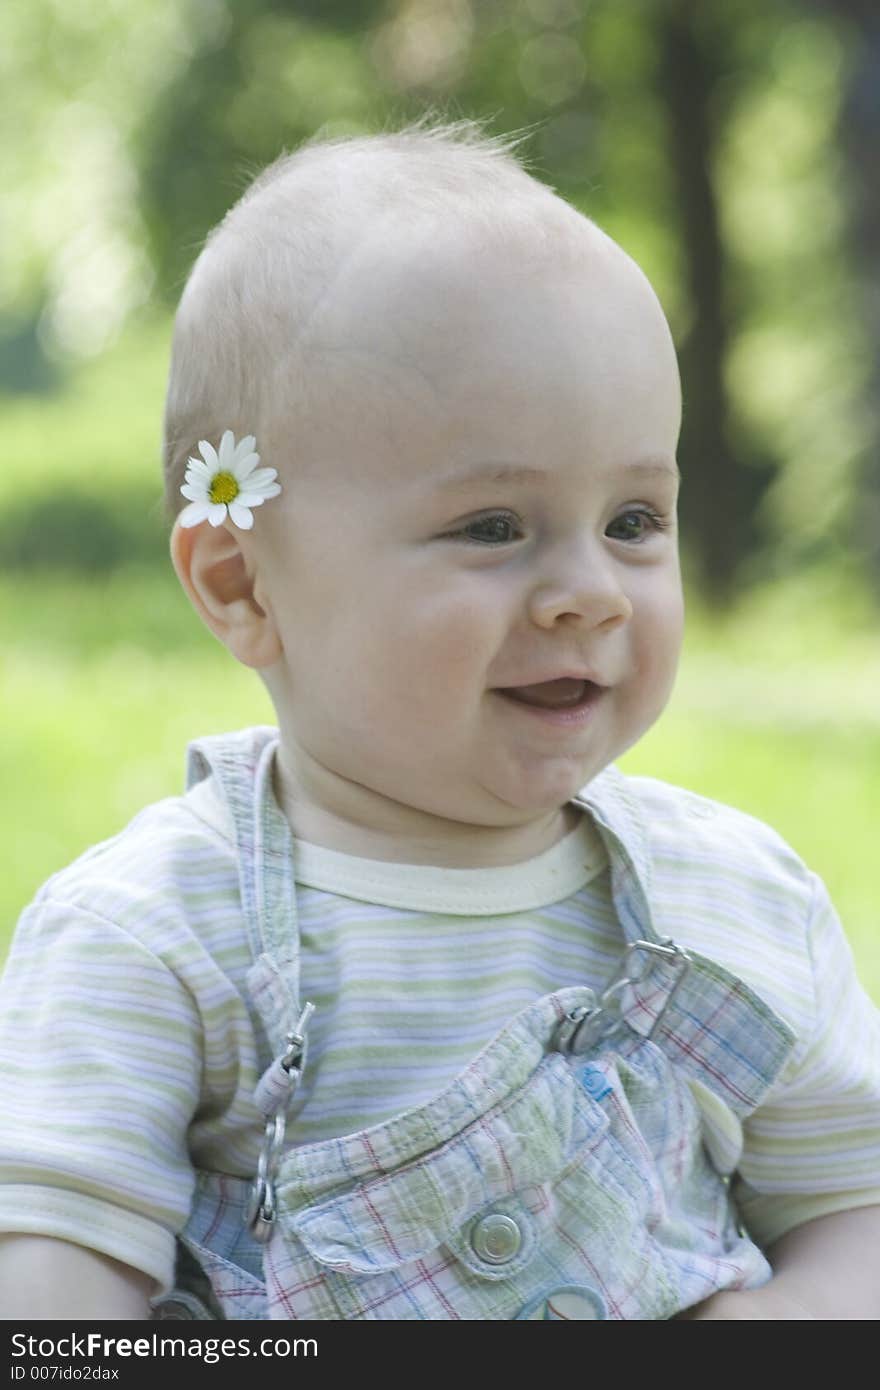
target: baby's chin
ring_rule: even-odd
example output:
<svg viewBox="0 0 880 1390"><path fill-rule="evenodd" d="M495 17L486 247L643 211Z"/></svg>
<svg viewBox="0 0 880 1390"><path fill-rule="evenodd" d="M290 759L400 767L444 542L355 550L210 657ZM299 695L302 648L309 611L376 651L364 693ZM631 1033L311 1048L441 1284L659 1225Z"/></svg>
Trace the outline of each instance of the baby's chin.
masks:
<svg viewBox="0 0 880 1390"><path fill-rule="evenodd" d="M462 819L469 819L471 824L500 829L526 828L530 825L546 824L566 809L577 795L599 771L578 769L565 776L555 776L547 786L521 785L515 787L495 788L492 793L492 804L478 810L472 807L469 815Z"/></svg>

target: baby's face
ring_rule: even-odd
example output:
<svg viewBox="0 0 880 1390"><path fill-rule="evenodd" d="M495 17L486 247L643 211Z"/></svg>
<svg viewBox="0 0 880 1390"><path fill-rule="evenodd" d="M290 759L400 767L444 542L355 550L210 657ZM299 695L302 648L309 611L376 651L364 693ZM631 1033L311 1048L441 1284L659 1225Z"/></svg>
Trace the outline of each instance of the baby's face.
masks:
<svg viewBox="0 0 880 1390"><path fill-rule="evenodd" d="M455 250L369 247L338 276L309 330L308 350L322 381L322 402L296 457L282 458L285 492L258 517L260 564L285 653L269 674L284 739L320 776L324 796L347 781L400 805L471 826L520 826L560 806L655 722L671 692L681 640L683 612L675 521L679 384L668 328L651 290L631 262L599 233L588 231L583 262L573 269L478 257ZM281 430L272 448L285 452Z"/></svg>

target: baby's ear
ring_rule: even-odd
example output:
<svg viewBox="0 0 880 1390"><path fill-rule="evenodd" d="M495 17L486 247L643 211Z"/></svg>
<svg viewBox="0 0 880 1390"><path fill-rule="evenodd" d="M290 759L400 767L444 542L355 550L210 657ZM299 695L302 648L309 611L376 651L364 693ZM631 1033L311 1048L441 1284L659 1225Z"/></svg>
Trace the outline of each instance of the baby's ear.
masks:
<svg viewBox="0 0 880 1390"><path fill-rule="evenodd" d="M258 582L253 565L249 563L234 527L229 521L215 528L207 521L185 529L177 520L170 538L171 559L178 577L190 600L204 622L242 664L257 669L269 667L281 657L282 649L271 612L257 600Z"/></svg>

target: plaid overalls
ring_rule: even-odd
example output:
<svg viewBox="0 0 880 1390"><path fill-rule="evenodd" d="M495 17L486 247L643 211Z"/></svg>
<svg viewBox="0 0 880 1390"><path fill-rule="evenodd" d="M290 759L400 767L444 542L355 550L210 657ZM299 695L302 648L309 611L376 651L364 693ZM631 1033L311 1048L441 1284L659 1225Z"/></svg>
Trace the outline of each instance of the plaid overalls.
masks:
<svg viewBox="0 0 880 1390"><path fill-rule="evenodd" d="M435 1099L365 1131L299 1147L285 1146L285 1119L295 1138L295 1084L307 1060L306 1022L300 1001L293 856L289 828L271 793L274 729L201 740L190 749L190 783L213 771L222 784L237 829L242 903L254 959L247 981L259 1030L274 1048L256 1094L267 1124L257 1183L201 1172L191 1216L178 1241L177 1289L156 1308L156 1318L315 1319L665 1319L721 1289L758 1286L771 1276L764 1255L739 1227L727 1188L741 1151L741 1120L760 1105L795 1041L791 1030L753 992L720 965L656 936L645 887L650 866L645 829L621 774L608 768L575 801L594 816L610 857L613 897L628 949L620 977L598 997L588 986L561 989L523 1008Z"/></svg>

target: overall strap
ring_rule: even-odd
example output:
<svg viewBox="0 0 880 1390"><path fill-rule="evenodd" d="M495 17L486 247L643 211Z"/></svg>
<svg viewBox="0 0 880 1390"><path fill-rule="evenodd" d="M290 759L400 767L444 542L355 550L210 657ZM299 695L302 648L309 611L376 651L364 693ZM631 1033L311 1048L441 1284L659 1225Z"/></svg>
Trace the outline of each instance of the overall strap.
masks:
<svg viewBox="0 0 880 1390"><path fill-rule="evenodd" d="M300 942L297 918L293 842L289 826L274 794L273 777L279 737L276 729L255 728L234 735L202 740L190 749L191 771L197 776L208 768L216 777L230 809L235 829L241 900L252 961L246 977L246 988L262 1029L258 1041L265 1065L253 1097L263 1116L265 1128L246 1221L251 1236L262 1244L270 1238L276 1218L275 1174L286 1137L287 1118L302 1077L306 1058L306 1029L313 1005L300 1006Z"/></svg>
<svg viewBox="0 0 880 1390"><path fill-rule="evenodd" d="M292 837L287 821L276 801L273 788L274 760L279 741L277 728L259 726L231 734L202 738L189 746L187 756L187 786L213 773L229 809L235 830L241 902L249 949L253 960L247 978L247 988L259 1018L269 1055L275 1055L280 1039L296 1025L301 1013L299 999L300 945L297 919Z"/></svg>
<svg viewBox="0 0 880 1390"><path fill-rule="evenodd" d="M624 776L612 765L601 773L572 801L590 814L605 845L609 860L613 901L628 947L641 939L657 945L660 939L653 923L650 902L652 862L648 833L641 809Z"/></svg>
<svg viewBox="0 0 880 1390"><path fill-rule="evenodd" d="M613 900L628 945L621 972L599 1001L599 1007L578 1020L568 1042L572 1051L587 1052L620 1021L634 1033L655 1043L683 1071L721 1096L740 1118L755 1109L765 1097L795 1045L795 1036L787 1024L749 986L719 963L658 934L652 918L650 889L652 864L647 827L637 801L624 776L611 766L573 800L592 815L608 852Z"/></svg>

